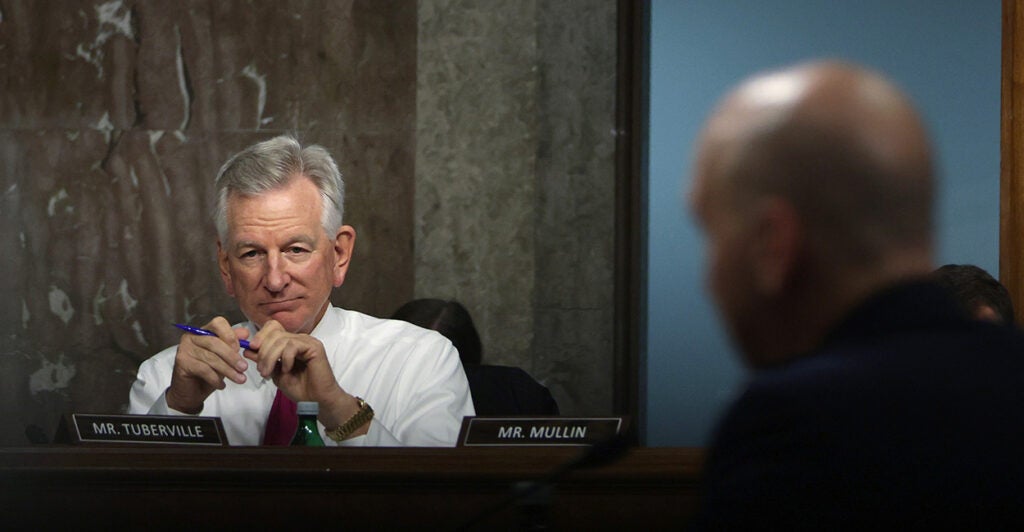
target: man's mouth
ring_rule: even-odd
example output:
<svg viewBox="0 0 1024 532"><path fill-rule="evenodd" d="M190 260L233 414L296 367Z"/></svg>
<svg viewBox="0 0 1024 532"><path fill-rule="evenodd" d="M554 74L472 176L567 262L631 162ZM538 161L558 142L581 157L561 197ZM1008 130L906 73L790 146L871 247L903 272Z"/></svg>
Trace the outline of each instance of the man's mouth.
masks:
<svg viewBox="0 0 1024 532"><path fill-rule="evenodd" d="M300 298L296 297L297 298L292 298L279 300L269 301L261 303L260 306L269 311L285 310L297 304Z"/></svg>

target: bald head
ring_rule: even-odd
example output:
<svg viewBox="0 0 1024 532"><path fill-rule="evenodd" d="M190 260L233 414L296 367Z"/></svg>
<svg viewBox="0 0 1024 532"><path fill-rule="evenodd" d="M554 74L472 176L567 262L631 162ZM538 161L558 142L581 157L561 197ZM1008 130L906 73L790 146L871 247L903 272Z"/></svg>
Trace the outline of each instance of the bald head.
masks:
<svg viewBox="0 0 1024 532"><path fill-rule="evenodd" d="M835 321L863 298L900 278L930 273L933 180L929 145L924 127L912 104L897 88L877 74L855 66L834 62L817 62L757 76L730 92L709 119L699 141L691 199L693 209L708 235L710 288L735 337L754 366L783 361L785 356L813 348Z"/></svg>
<svg viewBox="0 0 1024 532"><path fill-rule="evenodd" d="M790 200L807 225L810 239L828 256L844 263L879 263L891 253L931 250L933 171L927 134L913 105L897 88L876 73L854 66L835 62L819 62L754 77L729 94L710 119L702 137L697 172L711 186L723 186L736 193L735 199L743 205L772 194Z"/></svg>

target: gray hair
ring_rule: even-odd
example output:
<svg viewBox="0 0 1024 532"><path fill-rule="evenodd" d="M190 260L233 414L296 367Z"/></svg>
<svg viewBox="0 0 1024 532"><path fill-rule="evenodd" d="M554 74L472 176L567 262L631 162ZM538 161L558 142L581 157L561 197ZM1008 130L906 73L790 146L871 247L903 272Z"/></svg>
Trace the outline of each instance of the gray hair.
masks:
<svg viewBox="0 0 1024 532"><path fill-rule="evenodd" d="M329 237L333 237L342 224L343 216L344 184L342 176L334 160L325 148L316 144L303 148L293 136L283 135L250 146L230 158L220 169L215 181L216 201L214 221L220 240L225 242L228 228L227 213L227 200L232 193L248 196L258 195L287 185L296 176L303 176L311 180L320 192L322 198L321 225Z"/></svg>

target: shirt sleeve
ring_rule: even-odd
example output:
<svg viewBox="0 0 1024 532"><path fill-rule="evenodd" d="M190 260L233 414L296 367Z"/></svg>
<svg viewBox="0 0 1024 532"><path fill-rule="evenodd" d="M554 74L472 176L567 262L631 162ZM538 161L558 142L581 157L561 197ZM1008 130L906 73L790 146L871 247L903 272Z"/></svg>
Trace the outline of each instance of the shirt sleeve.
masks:
<svg viewBox="0 0 1024 532"><path fill-rule="evenodd" d="M339 442L343 446L405 446L450 447L455 446L464 417L475 414L467 380L456 350L447 340L439 335L437 340L418 345L396 373L391 390L368 392L364 399L375 409L375 416L366 435ZM378 416L376 411L378 407L383 408ZM376 406L374 397L380 401Z"/></svg>
<svg viewBox="0 0 1024 532"><path fill-rule="evenodd" d="M129 414L158 415L187 415L169 407L166 401L166 391L169 386L171 373L173 366L173 352L176 347L164 351L145 361L140 365L136 378L130 390L129 397ZM168 358L167 351L171 351L169 367L167 362Z"/></svg>

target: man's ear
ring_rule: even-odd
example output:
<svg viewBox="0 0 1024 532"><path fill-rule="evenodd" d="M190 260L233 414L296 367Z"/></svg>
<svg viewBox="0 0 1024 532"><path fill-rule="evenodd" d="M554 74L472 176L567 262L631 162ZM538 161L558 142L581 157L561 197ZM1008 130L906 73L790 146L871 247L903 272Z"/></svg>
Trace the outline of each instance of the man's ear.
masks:
<svg viewBox="0 0 1024 532"><path fill-rule="evenodd" d="M983 304L974 309L974 317L979 320L992 322L995 323L1003 323L1003 318L993 307Z"/></svg>
<svg viewBox="0 0 1024 532"><path fill-rule="evenodd" d="M754 275L757 289L763 294L770 296L778 295L786 289L796 273L803 250L804 240L802 221L792 204L781 198L768 198L759 205L755 217L754 240L752 244Z"/></svg>
<svg viewBox="0 0 1024 532"><path fill-rule="evenodd" d="M218 265L221 277L228 295L232 297L235 297L229 266L229 259L228 255L224 250L219 238L217 244Z"/></svg>
<svg viewBox="0 0 1024 532"><path fill-rule="evenodd" d="M334 249L336 256L336 262L334 268L334 287L340 287L344 282L349 265L351 261L356 235L355 229L349 225L344 225L339 228L334 241Z"/></svg>

